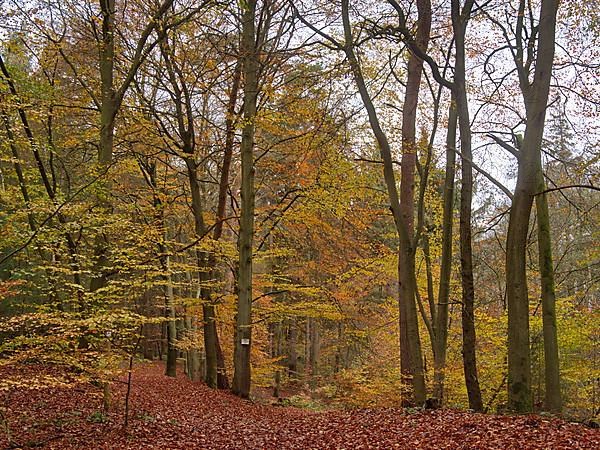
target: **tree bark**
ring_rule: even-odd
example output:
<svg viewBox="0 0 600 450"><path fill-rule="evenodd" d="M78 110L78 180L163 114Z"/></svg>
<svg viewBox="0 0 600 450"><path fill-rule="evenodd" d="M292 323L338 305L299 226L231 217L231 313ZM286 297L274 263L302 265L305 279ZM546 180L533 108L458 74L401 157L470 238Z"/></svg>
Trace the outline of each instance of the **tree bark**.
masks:
<svg viewBox="0 0 600 450"><path fill-rule="evenodd" d="M26 181L22 170L20 157L15 138L13 134L8 115L3 110L1 113L13 157L13 165L17 176L18 182L27 212L28 222L31 232L36 232L37 228L34 217L31 211L31 201L28 190Z"/></svg>
<svg viewBox="0 0 600 450"><path fill-rule="evenodd" d="M249 398L251 383L251 368L250 364L252 329L252 293L254 214L255 197L254 184L254 154L255 119L257 108L258 76L258 58L256 46L256 32L255 28L256 0L249 0L243 3L241 50L243 60L244 90L244 126L242 131L241 152L241 209L240 226L238 242L239 262L237 315L234 348L234 374L232 390L236 394L244 398Z"/></svg>
<svg viewBox="0 0 600 450"><path fill-rule="evenodd" d="M282 330L283 326L281 321L274 323L273 326L273 352L272 357L276 358L280 358L282 355ZM273 396L279 399L281 391L281 376L282 370L281 361L278 360L276 364L276 368L274 376L274 381Z"/></svg>
<svg viewBox="0 0 600 450"><path fill-rule="evenodd" d="M404 403L408 406L414 404L422 405L425 401L426 391L418 323L417 307L415 300L415 257L416 253L414 231L414 208L415 174L417 153L416 140L416 114L424 61L411 52L409 57L407 79L402 120L402 147L400 201L401 219L407 232L405 236L400 236L398 269L399 279L400 346L401 372L404 380L412 382L413 392L407 396ZM418 20L416 39L417 44L423 51L427 51L431 25L431 4L429 0L417 0Z"/></svg>
<svg viewBox="0 0 600 450"><path fill-rule="evenodd" d="M472 253L472 231L471 227L473 182L471 136L470 121L466 88L465 47L465 37L467 24L471 13L473 1L467 1L461 11L459 0L452 0L452 20L456 47L454 85L454 95L457 105L461 146L461 188L460 211L460 245L462 292L462 330L463 340L462 349L464 373L470 408L476 411L483 411L483 406L478 378L476 359L476 338L474 318L474 302L475 296L474 287Z"/></svg>
<svg viewBox="0 0 600 450"><path fill-rule="evenodd" d="M235 132L235 126L236 122L235 118L237 98L241 79L241 65L239 61L235 68L234 73L231 90L229 96L226 121L226 139L219 183L219 190L216 219L213 235L213 240L218 241L221 237L226 213L227 199L227 190L229 186L229 175L233 151ZM220 389L229 389L229 385L223 352L218 340L218 332L217 335L217 387ZM216 280L219 274L217 268L216 259L214 253L209 256L209 266L212 270L212 279Z"/></svg>
<svg viewBox="0 0 600 450"><path fill-rule="evenodd" d="M314 318L308 318L310 331L309 336L310 341L309 346L310 374L310 382L309 382L311 393L314 393L317 386L317 382L319 374L320 341L319 322Z"/></svg>
<svg viewBox="0 0 600 450"><path fill-rule="evenodd" d="M554 273L549 212L546 192L536 196L536 205L538 232L539 267L541 280L541 293L545 374L545 408L550 412L560 413L562 406L562 401L560 381L560 370L556 319ZM538 172L538 192L545 192L546 186L540 164Z"/></svg>
<svg viewBox="0 0 600 450"><path fill-rule="evenodd" d="M204 340L206 364L206 372L205 381L209 387L216 388L218 384L218 363L217 365L219 343L216 326L215 308L210 295L210 290L206 284L209 280L209 270L206 253L196 249L196 261L198 269L198 276L200 297L202 304ZM194 217L195 231L197 237L200 238L206 233L206 228L203 216L203 205L197 170L197 163L193 157L186 157L185 160L188 172L188 177L192 199L192 208Z"/></svg>
<svg viewBox="0 0 600 450"><path fill-rule="evenodd" d="M448 308L450 289L450 283L452 267L452 248L454 200L454 186L456 153L455 152L456 142L457 118L456 104L453 97L449 108L448 127L446 141L446 160L443 202L442 235L442 250L439 283L437 311L436 315L434 353L434 397L442 407L444 400L444 390L448 327Z"/></svg>
<svg viewBox="0 0 600 450"><path fill-rule="evenodd" d="M165 375L172 377L176 377L177 363L177 354L178 352L175 343L177 336L177 332L176 313L174 303L174 297L172 281L170 271L170 264L169 257L165 255L163 271L164 269L166 271L165 278L165 303L167 323L167 358Z"/></svg>
<svg viewBox="0 0 600 450"><path fill-rule="evenodd" d="M114 39L115 33L115 0L99 0L102 16L102 31L99 52L100 56L99 63L101 83L100 139L99 144L98 162L102 165L107 165L111 163L113 150L114 138L114 130L115 110L117 106L116 95L114 85L114 71L115 49Z"/></svg>
<svg viewBox="0 0 600 450"><path fill-rule="evenodd" d="M533 82L529 83L528 76L524 70L522 59L515 58L520 77L520 83L525 102L526 116L526 127L519 159L517 180L510 213L507 241L506 268L506 280L508 315L508 408L518 412L528 412L532 410L529 328L529 301L527 283L526 250L530 216L533 202L533 198L538 188L538 171L541 165L541 147L554 53L556 17L558 8L558 0L542 0L540 13L538 45ZM520 6L524 9L524 0Z"/></svg>
<svg viewBox="0 0 600 450"><path fill-rule="evenodd" d="M153 197L154 217L162 234L162 240L158 243L159 261L162 272L164 301L164 316L166 320L167 354L165 373L167 376L176 377L177 355L177 349L175 343L177 337L176 322L176 313L174 303L174 293L171 273L170 272L170 260L166 246L167 236L164 215L163 203L159 194L159 188L156 179L156 163L152 161L140 166L153 193Z"/></svg>
<svg viewBox="0 0 600 450"><path fill-rule="evenodd" d="M383 162L384 177L393 216L400 243L399 254L399 260L407 260L408 264L398 267L400 288L401 292L399 298L409 298L409 302L399 301L399 313L401 373L410 375L411 391L408 396L410 402L415 401L421 403L425 401L425 387L420 344L418 337L418 326L414 290L414 253L412 258L407 258L406 250L412 251L412 247L406 244L412 242L412 229L408 229L404 220L394 174L390 145L386 135L381 127L377 113L369 93L357 58L354 52L354 46L348 8L348 0L342 0L342 18L344 26L345 43L343 48L360 95L368 115L370 125L378 144ZM414 305L414 315L410 313ZM410 273L410 277L405 276Z"/></svg>
<svg viewBox="0 0 600 450"><path fill-rule="evenodd" d="M297 377L298 367L298 361L296 345L297 345L297 329L296 320L293 318L289 319L288 344L288 371L289 377Z"/></svg>

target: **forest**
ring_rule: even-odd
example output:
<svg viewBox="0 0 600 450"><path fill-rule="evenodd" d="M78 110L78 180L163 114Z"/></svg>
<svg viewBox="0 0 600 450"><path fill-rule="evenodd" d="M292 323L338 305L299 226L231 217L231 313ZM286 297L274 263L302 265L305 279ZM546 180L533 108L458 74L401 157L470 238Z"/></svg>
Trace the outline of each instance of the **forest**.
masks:
<svg viewBox="0 0 600 450"><path fill-rule="evenodd" d="M0 0L0 448L354 448L457 449L600 448L600 1L531 0Z"/></svg>

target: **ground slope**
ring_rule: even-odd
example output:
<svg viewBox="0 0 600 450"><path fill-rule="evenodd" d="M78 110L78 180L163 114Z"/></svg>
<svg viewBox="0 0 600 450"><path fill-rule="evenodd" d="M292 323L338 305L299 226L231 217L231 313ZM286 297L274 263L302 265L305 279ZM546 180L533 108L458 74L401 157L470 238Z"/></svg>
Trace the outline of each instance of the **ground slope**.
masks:
<svg viewBox="0 0 600 450"><path fill-rule="evenodd" d="M95 390L84 387L73 389L18 390L2 394L0 401L12 437L9 442L0 422L0 448L111 449L409 449L600 449L600 432L581 425L537 416L493 416L450 410L425 411L411 414L401 410L383 409L332 411L317 413L294 408L256 405L227 393L210 390L201 383L193 383L181 376L176 379L164 377L162 365L145 365L134 372L131 399L130 422L127 431L123 430L123 402L125 385L117 382L114 388L114 410L105 418L98 412L102 402Z"/></svg>

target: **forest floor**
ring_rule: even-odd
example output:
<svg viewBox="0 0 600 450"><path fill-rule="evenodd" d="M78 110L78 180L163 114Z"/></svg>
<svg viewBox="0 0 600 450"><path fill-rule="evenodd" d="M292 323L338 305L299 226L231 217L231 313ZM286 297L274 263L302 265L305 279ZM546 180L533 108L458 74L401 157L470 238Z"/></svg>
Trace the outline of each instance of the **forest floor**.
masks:
<svg viewBox="0 0 600 450"><path fill-rule="evenodd" d="M19 389L0 393L0 449L34 448L77 449L411 449L600 449L600 431L558 419L533 415L519 416L484 415L448 409L411 412L399 409L363 409L316 412L290 407L262 405L245 401L225 392L217 392L198 382L192 382L182 375L175 379L164 376L162 364L147 364L134 371L130 403L129 428L123 429L123 406L126 387L125 383L115 383L113 390L113 409L106 417L100 412L102 401L97 388L83 386L67 388Z"/></svg>

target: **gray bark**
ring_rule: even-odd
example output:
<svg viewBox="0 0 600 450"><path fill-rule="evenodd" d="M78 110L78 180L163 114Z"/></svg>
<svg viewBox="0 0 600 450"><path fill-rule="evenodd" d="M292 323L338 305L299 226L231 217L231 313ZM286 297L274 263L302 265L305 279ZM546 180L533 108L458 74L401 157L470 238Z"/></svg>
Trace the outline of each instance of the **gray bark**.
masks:
<svg viewBox="0 0 600 450"><path fill-rule="evenodd" d="M515 59L525 102L526 114L526 127L519 160L517 180L510 213L507 241L506 268L506 280L508 315L508 408L518 412L527 412L532 410L529 328L529 302L527 282L526 249L533 198L538 189L538 173L541 163L541 147L554 53L556 17L558 8L558 0L542 0L540 14L538 45L533 82L529 82L528 75L523 65L523 48L519 35ZM522 14L517 25L517 34L522 32ZM520 11L524 10L525 2L521 0Z"/></svg>
<svg viewBox="0 0 600 450"><path fill-rule="evenodd" d="M244 126L242 131L241 152L241 209L240 226L238 242L239 260L237 316L234 349L234 374L232 390L236 394L244 398L249 396L251 384L251 372L250 359L252 328L252 284L253 262L254 212L255 199L254 182L254 154L255 119L257 108L258 76L258 58L256 46L256 31L255 27L256 5L256 0L249 0L242 4L242 35L241 44L242 64L244 79Z"/></svg>
<svg viewBox="0 0 600 450"><path fill-rule="evenodd" d="M414 208L415 174L417 153L416 142L416 114L424 61L411 52L408 62L408 70L402 120L402 150L400 200L401 219L404 223L406 235L400 236L398 269L399 277L400 346L401 360L401 372L404 379L412 383L412 391L403 402L407 405L415 404L421 405L425 402L426 390L419 332L416 301L415 265L416 245L414 233ZM416 36L417 45L425 52L428 46L431 23L431 5L429 0L417 0L418 22Z"/></svg>
<svg viewBox="0 0 600 450"><path fill-rule="evenodd" d="M215 388L217 387L218 366L217 363L218 352L217 348L219 345L216 326L215 307L210 296L210 289L205 285L209 280L209 268L207 262L207 255L200 250L196 250L196 262L198 269L198 277L200 296L202 304L205 355L206 359L206 375L205 380L208 386ZM197 164L193 157L186 157L185 161L188 171L188 177L192 198L192 208L194 219L195 232L197 237L200 238L206 233L206 227L203 216L203 204L200 186L198 181Z"/></svg>
<svg viewBox="0 0 600 450"><path fill-rule="evenodd" d="M471 13L473 1L467 1L462 9L458 0L452 0L452 19L456 48L454 84L453 92L457 105L461 146L461 189L460 212L460 243L461 265L462 295L462 327L463 343L462 348L464 373L470 408L476 411L483 411L483 406L478 378L476 359L476 338L474 318L474 301L475 297L473 275L471 218L472 214L472 194L473 184L471 134L466 85L465 62L465 36L467 24Z"/></svg>
<svg viewBox="0 0 600 450"><path fill-rule="evenodd" d="M167 350L166 375L172 377L176 377L177 359L177 354L178 352L175 343L177 336L177 329L176 314L174 302L174 297L172 281L170 271L170 261L168 255L164 259L165 281L165 304L167 321Z"/></svg>
<svg viewBox="0 0 600 450"><path fill-rule="evenodd" d="M556 298L555 291L549 210L546 193L536 195L536 205L538 232L539 267L541 280L541 295L544 351L545 383L545 409L552 412L560 413L562 406L562 397L561 392L559 354L557 331L555 302ZM540 164L538 172L538 192L545 192L546 186Z"/></svg>
<svg viewBox="0 0 600 450"><path fill-rule="evenodd" d="M438 300L435 319L434 366L434 396L441 407L444 401L444 390L448 327L448 308L450 289L450 283L452 267L452 247L454 200L455 154L457 121L456 102L452 98L449 112L446 142L446 162L443 201L442 238L442 251L439 281Z"/></svg>
<svg viewBox="0 0 600 450"><path fill-rule="evenodd" d="M297 377L298 373L298 365L297 348L296 350L297 342L297 334L298 334L296 322L294 318L289 318L288 345L288 372L290 377Z"/></svg>

